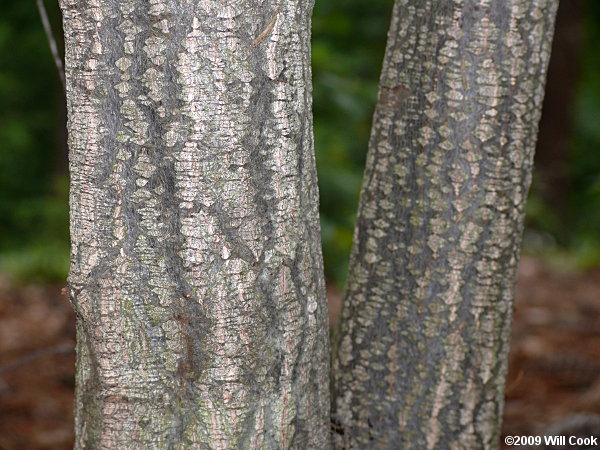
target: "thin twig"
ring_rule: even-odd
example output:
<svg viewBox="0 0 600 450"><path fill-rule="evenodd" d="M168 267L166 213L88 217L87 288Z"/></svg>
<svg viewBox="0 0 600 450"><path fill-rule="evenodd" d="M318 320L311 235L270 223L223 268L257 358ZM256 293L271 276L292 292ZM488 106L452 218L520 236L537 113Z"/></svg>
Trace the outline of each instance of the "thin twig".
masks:
<svg viewBox="0 0 600 450"><path fill-rule="evenodd" d="M62 83L63 88L66 93L66 85L64 69L62 61L59 55L57 45L54 36L43 1L44 0L36 0L37 5L38 9L49 44L54 60L57 69Z"/></svg>
<svg viewBox="0 0 600 450"><path fill-rule="evenodd" d="M252 46L256 46L262 42L268 35L273 29L277 20L278 15L280 11L280 7L277 7L275 11L275 15L274 17L269 23L263 31L252 41Z"/></svg>
<svg viewBox="0 0 600 450"><path fill-rule="evenodd" d="M517 375L516 377L505 390L505 393L508 394L512 392L521 382L525 374L523 370L520 370Z"/></svg>
<svg viewBox="0 0 600 450"><path fill-rule="evenodd" d="M22 366L41 358L58 354L66 355L71 353L75 350L72 345L63 345L55 347L40 350L32 352L19 358L12 362L0 368L0 376L17 369Z"/></svg>

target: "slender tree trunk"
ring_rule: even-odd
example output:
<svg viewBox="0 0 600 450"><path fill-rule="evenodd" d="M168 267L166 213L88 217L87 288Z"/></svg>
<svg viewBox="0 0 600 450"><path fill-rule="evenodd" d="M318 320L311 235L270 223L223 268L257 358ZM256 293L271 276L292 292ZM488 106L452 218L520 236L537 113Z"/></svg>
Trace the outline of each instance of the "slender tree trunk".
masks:
<svg viewBox="0 0 600 450"><path fill-rule="evenodd" d="M76 411L76 447L117 449L186 448L325 448L329 417L327 318L318 223L318 201L312 139L310 67L310 0L212 2L205 0L62 0L66 45L71 186L72 261L69 282L70 295L78 316Z"/></svg>
<svg viewBox="0 0 600 450"><path fill-rule="evenodd" d="M557 0L459 0L444 2L433 0L396 0L386 53L360 204L348 284L333 365L333 413L338 433L335 438L338 447L402 449L486 449L498 446L515 277L523 220L524 204L528 189Z"/></svg>

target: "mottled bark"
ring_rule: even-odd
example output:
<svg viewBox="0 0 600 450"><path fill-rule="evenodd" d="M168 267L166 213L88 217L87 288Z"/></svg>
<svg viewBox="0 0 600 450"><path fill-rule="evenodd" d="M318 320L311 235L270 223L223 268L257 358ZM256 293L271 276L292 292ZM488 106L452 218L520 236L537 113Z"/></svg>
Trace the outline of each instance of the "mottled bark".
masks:
<svg viewBox="0 0 600 450"><path fill-rule="evenodd" d="M557 0L459 0L444 2L432 0L396 0L387 46L358 216L347 290L334 357L333 378L333 417L337 424L334 439L338 448L435 449L484 449L497 448L505 378L514 285L523 220L524 204L528 189Z"/></svg>
<svg viewBox="0 0 600 450"><path fill-rule="evenodd" d="M310 0L216 2L205 0L62 0L65 31L70 153L72 262L69 280L70 296L78 316L76 411L76 447L116 449L189 448L215 449L244 448L322 448L326 445L329 415L327 318L318 223L318 201L312 139L310 67Z"/></svg>

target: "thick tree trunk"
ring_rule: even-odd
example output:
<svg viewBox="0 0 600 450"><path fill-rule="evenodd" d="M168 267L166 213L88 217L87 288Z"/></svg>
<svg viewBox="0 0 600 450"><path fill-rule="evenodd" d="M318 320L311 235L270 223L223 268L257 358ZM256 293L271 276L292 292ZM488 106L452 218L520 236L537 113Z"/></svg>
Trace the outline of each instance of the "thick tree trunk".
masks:
<svg viewBox="0 0 600 450"><path fill-rule="evenodd" d="M528 188L557 0L459 0L444 2L433 0L396 0L386 53L355 234L355 242L333 367L333 414L338 426L335 439L338 447L404 449L496 448L498 444L515 277L523 219L524 204Z"/></svg>
<svg viewBox="0 0 600 450"><path fill-rule="evenodd" d="M310 68L310 0L212 2L205 0L119 0L62 0L66 41L71 187L72 264L69 280L70 295L78 316L78 350L76 403L76 447L117 449L140 448L323 448L326 444L329 412L327 318L318 223L318 200L312 140Z"/></svg>

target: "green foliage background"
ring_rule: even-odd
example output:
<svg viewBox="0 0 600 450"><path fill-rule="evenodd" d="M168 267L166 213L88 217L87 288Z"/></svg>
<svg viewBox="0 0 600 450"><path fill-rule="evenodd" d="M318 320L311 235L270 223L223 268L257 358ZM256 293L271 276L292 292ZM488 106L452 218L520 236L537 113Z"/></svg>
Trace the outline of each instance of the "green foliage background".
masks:
<svg viewBox="0 0 600 450"><path fill-rule="evenodd" d="M63 279L68 267L68 184L65 168L59 168L60 152L64 151L60 141L63 125L60 120L62 109L62 91L34 0L3 2L0 11L0 271L9 273L19 278L36 279ZM59 24L57 7L50 9L54 24Z"/></svg>
<svg viewBox="0 0 600 450"><path fill-rule="evenodd" d="M584 269L600 265L600 51L600 3L596 0L585 0L582 24L584 38L574 104L571 110L571 130L566 150L566 159L567 188L565 194L567 203L563 209L557 207L550 202L544 202L537 187L548 182L534 169L533 183L527 205L526 230L523 245L524 251L537 254L547 259L558 268L574 269ZM537 152L545 150L538 148ZM561 35L554 38L561 39Z"/></svg>
<svg viewBox="0 0 600 450"><path fill-rule="evenodd" d="M45 281L64 280L68 267L68 181L65 162L64 115L63 94L34 1L26 0L22 2L4 2L0 9L0 271L21 279ZM392 0L316 0L313 21L313 63L315 140L321 197L322 227L326 272L329 279L340 284L344 281L372 116L392 4ZM600 40L600 1L588 0L585 27L586 38L569 150L568 167L570 182L567 211L558 211L534 194L528 205L529 232L524 246L545 255L567 255L579 265L588 266L600 263L600 54L597 50ZM48 0L46 4L57 35L61 29L57 4Z"/></svg>
<svg viewBox="0 0 600 450"><path fill-rule="evenodd" d="M600 50L600 1L588 0L585 26L586 38L581 69L581 76L574 116L574 129L569 150L569 175L572 185L569 194L569 212L560 236L567 236L560 240L568 248L574 251L583 264L589 266L598 264L600 260Z"/></svg>

